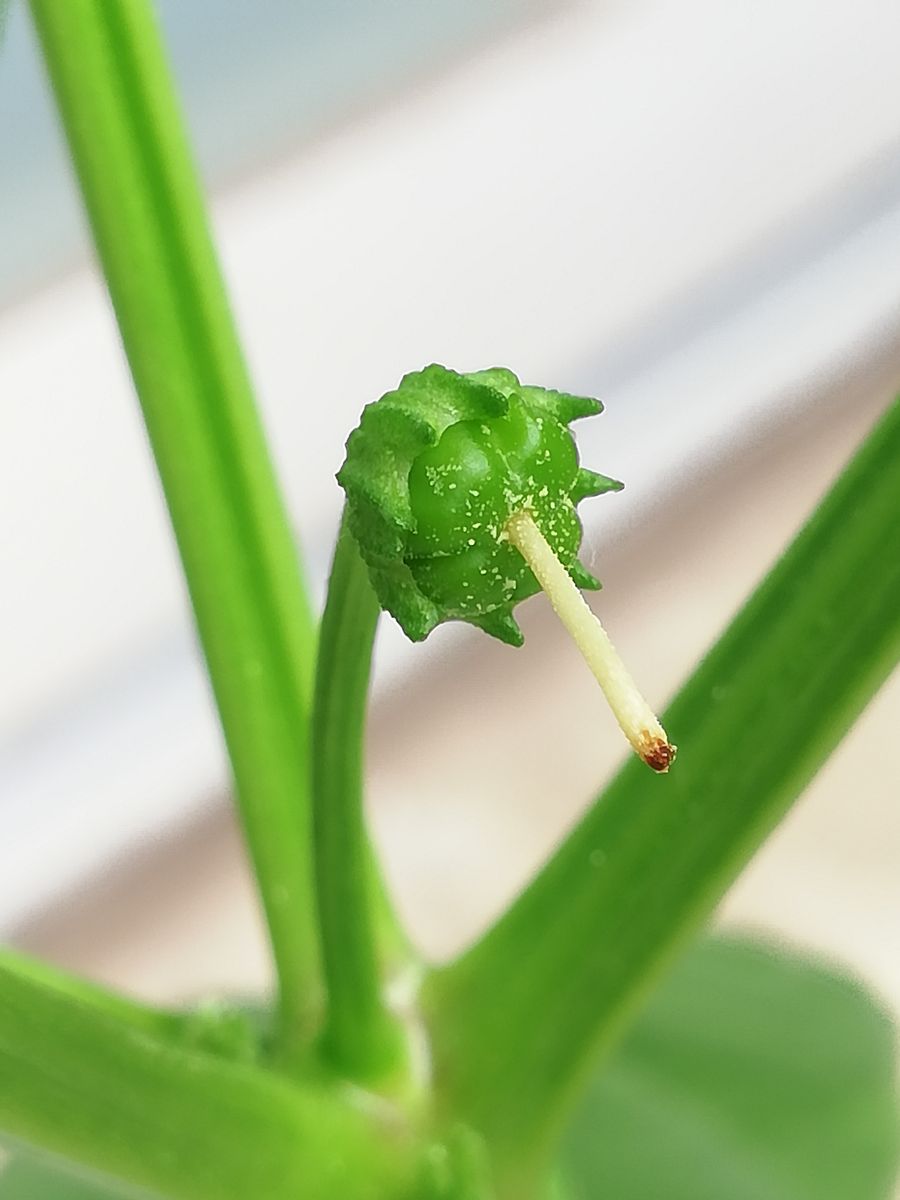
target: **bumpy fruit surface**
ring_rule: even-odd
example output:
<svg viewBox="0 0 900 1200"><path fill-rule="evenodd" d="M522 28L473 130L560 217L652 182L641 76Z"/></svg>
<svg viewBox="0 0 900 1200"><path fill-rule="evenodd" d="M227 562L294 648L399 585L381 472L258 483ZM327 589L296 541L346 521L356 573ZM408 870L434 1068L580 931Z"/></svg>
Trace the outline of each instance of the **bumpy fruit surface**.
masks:
<svg viewBox="0 0 900 1200"><path fill-rule="evenodd" d="M359 426L348 438L346 460L337 477L347 496L351 530L357 541L379 600L413 640L423 640L439 622L462 619L511 644L521 644L522 637L511 608L540 589L535 576L506 536L506 523L514 513L527 509L578 587L600 586L576 559L583 534L575 506L583 497L621 488L618 482L581 468L569 422L603 411L598 401L520 384L513 372L499 367L465 376L435 364L403 378L399 387L365 409Z"/></svg>

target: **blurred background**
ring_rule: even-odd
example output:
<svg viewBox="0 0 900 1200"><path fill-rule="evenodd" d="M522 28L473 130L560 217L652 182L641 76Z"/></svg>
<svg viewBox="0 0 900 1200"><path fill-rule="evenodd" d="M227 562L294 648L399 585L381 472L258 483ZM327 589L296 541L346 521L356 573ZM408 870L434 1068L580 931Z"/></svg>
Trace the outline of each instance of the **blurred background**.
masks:
<svg viewBox="0 0 900 1200"><path fill-rule="evenodd" d="M317 597L321 594L341 499L333 475L361 407L431 360L465 370L508 364L527 381L603 397L608 412L579 429L585 463L627 482L625 492L586 504L588 562L604 581L597 608L652 702L661 706L775 557L900 384L900 7L890 0L581 0L344 0L164 1L159 8L212 203L217 236L269 435ZM172 541L108 302L96 269L23 5L12 6L0 55L0 512L3 617L0 633L0 933L26 948L155 1000L264 986L269 970L257 909L229 803L227 771ZM371 820L400 905L420 945L435 959L456 951L506 903L627 752L587 671L539 597L521 609L527 645L518 653L471 631L444 627L416 649L383 623L370 736ZM900 687L887 685L802 801L727 897L718 918L845 963L900 1015L900 759L880 752L895 741Z"/></svg>

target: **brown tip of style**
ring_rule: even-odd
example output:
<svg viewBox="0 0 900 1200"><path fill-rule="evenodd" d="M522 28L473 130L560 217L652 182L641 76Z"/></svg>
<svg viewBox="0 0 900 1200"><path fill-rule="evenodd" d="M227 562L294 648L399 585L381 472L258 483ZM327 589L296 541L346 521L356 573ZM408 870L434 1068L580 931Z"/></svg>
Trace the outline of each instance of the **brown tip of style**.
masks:
<svg viewBox="0 0 900 1200"><path fill-rule="evenodd" d="M666 773L674 761L677 751L677 747L659 738L648 739L647 747L641 750L640 755L644 762L654 771L658 773Z"/></svg>

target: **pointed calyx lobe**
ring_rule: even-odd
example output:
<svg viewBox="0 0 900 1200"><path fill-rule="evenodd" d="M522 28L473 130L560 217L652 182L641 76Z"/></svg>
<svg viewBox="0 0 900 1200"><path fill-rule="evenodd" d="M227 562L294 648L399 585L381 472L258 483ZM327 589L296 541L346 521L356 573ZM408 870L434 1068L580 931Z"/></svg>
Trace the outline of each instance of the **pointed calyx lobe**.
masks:
<svg viewBox="0 0 900 1200"><path fill-rule="evenodd" d="M403 378L398 388L367 407L347 443L347 457L337 477L346 494L352 528L379 599L412 640L423 640L438 623L455 619L467 621L510 644L520 645L523 637L511 613L514 606L540 589L535 577L506 534L506 524L514 513L528 511L579 588L600 586L577 560L583 531L574 506L583 498L622 487L616 481L581 468L569 422L603 411L598 401L520 384L513 372L500 368L464 375L435 364Z"/></svg>

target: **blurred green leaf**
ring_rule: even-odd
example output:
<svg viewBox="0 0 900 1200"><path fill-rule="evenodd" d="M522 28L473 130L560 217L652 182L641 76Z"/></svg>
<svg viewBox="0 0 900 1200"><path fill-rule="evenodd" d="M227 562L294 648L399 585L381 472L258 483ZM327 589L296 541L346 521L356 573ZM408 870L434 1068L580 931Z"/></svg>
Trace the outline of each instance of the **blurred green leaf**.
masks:
<svg viewBox="0 0 900 1200"><path fill-rule="evenodd" d="M569 1130L563 1146L563 1175L573 1200L886 1200L896 1169L898 1146L898 1108L894 1082L894 1040L889 1021L860 986L818 965L748 942L709 938L687 953L593 1083Z"/></svg>
<svg viewBox="0 0 900 1200"><path fill-rule="evenodd" d="M14 1148L4 1166L0 1166L0 1200L157 1200L155 1194L117 1184L107 1183L74 1172L66 1164L43 1157L32 1157L30 1153ZM0 1157L5 1152L0 1148Z"/></svg>

